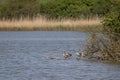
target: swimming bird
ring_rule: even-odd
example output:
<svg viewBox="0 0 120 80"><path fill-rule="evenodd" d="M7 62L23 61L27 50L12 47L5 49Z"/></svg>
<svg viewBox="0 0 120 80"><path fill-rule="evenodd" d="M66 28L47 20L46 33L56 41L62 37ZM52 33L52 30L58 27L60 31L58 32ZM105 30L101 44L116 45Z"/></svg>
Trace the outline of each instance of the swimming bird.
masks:
<svg viewBox="0 0 120 80"><path fill-rule="evenodd" d="M71 57L72 55L72 54L65 52L64 51L63 56L65 59L66 59Z"/></svg>
<svg viewBox="0 0 120 80"><path fill-rule="evenodd" d="M79 57L81 57L82 52L81 54L81 52L76 52L76 55Z"/></svg>
<svg viewBox="0 0 120 80"><path fill-rule="evenodd" d="M82 52L76 52L76 55L79 57L85 57L86 56L84 51L80 51Z"/></svg>

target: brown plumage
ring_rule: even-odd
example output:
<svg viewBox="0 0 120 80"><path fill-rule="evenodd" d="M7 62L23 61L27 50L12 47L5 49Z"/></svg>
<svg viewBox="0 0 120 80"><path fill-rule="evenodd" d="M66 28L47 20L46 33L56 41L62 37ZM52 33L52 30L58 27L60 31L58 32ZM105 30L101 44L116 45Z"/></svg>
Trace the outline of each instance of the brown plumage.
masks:
<svg viewBox="0 0 120 80"><path fill-rule="evenodd" d="M67 53L64 52L63 55L64 58L70 58L72 55L73 54Z"/></svg>
<svg viewBox="0 0 120 80"><path fill-rule="evenodd" d="M79 57L81 57L82 53L80 52L76 52L76 55Z"/></svg>
<svg viewBox="0 0 120 80"><path fill-rule="evenodd" d="M85 57L86 55L84 51L80 51L82 52L76 52L76 55L79 57Z"/></svg>

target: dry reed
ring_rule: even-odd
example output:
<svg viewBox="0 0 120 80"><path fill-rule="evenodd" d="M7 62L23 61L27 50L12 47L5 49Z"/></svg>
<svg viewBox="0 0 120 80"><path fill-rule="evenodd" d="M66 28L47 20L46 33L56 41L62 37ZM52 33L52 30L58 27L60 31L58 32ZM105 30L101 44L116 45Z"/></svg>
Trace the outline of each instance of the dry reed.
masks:
<svg viewBox="0 0 120 80"><path fill-rule="evenodd" d="M53 31L55 27L56 29L54 30L61 30L60 28L62 28L62 30L67 29L67 27L69 31L69 28L73 29L73 30L78 28L78 30L90 27L89 29L91 28L95 29L93 28L96 28L96 26L101 26L101 25L100 21L102 20L95 18L97 19L88 19L90 20L85 19L73 20L68 19L56 20L50 20L43 17L42 18L41 17L35 18L31 20L26 18L22 18L17 20L18 19L6 20L1 20L0 23L0 30L16 30L14 29L19 30L43 30L41 29L45 30L43 29L50 30L48 29L52 30L53 27Z"/></svg>

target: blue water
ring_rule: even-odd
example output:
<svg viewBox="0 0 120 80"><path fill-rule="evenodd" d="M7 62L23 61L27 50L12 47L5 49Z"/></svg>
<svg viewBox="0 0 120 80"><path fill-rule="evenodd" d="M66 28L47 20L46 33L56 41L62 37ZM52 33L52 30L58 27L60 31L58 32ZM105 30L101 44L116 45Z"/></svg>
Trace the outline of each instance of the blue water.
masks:
<svg viewBox="0 0 120 80"><path fill-rule="evenodd" d="M75 51L83 50L81 49L85 46L87 37L88 34L83 32L0 32L0 80L120 80L120 65L114 64L110 64L99 62L90 61L86 60L76 60L75 57L76 59ZM63 51L67 51L71 53L73 55L71 59L65 60L62 55ZM50 59L49 56L52 56L50 55L55 56L61 58L58 60L54 59Z"/></svg>

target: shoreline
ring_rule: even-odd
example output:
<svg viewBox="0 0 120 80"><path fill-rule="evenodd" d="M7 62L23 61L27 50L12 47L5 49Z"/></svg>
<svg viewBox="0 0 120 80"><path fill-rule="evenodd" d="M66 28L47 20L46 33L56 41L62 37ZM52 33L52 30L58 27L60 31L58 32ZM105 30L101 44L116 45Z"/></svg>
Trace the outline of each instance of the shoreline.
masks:
<svg viewBox="0 0 120 80"><path fill-rule="evenodd" d="M84 26L80 27L82 26L71 27L63 26L49 27L33 27L31 28L25 27L19 28L21 27L0 27L0 31L75 31L88 32L92 31L93 32L98 32L102 31L102 25L98 25L96 26Z"/></svg>

